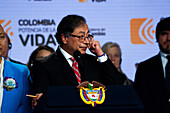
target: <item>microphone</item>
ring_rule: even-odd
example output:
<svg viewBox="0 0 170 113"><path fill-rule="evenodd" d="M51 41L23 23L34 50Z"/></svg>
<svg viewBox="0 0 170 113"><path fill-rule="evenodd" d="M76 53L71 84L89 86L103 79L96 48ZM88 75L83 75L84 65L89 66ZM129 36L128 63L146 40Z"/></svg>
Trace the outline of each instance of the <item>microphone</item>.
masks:
<svg viewBox="0 0 170 113"><path fill-rule="evenodd" d="M79 70L81 74L81 80L83 81L85 76L83 75L85 75L84 70L84 68L83 63L84 65L83 60L83 56L80 51L79 52L78 50L74 52L73 55L73 56L78 63Z"/></svg>
<svg viewBox="0 0 170 113"><path fill-rule="evenodd" d="M81 64L82 62L81 56L82 56L80 52L81 51L76 50L73 54L73 56L77 62Z"/></svg>

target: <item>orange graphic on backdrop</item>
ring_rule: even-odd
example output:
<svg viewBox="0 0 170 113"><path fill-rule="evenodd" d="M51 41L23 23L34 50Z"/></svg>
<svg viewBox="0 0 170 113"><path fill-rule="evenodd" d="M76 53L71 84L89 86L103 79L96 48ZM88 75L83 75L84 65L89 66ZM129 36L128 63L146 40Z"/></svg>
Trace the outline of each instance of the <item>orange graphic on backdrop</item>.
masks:
<svg viewBox="0 0 170 113"><path fill-rule="evenodd" d="M13 36L13 32L8 33L11 28L12 27L8 26L11 22L11 21L10 19L7 23L6 22L4 26L1 26L5 29L7 30L5 30L6 34L11 34L9 35ZM6 20L0 20L0 25L2 25L5 21Z"/></svg>
<svg viewBox="0 0 170 113"><path fill-rule="evenodd" d="M88 0L79 0L79 2L88 2Z"/></svg>
<svg viewBox="0 0 170 113"><path fill-rule="evenodd" d="M133 18L135 19L131 19L130 23L131 37L131 43L134 44L146 44L146 42L151 43L149 44L153 44L153 39L154 39L150 33L152 27L154 26L152 25L150 25L147 29L147 26L154 20L152 19L151 19L146 23L142 29L141 33L139 30L144 22L148 19L146 18ZM151 33L153 34L155 33L155 29L154 31L153 29ZM143 38L143 39L141 38L142 36ZM143 41L144 40L146 41Z"/></svg>

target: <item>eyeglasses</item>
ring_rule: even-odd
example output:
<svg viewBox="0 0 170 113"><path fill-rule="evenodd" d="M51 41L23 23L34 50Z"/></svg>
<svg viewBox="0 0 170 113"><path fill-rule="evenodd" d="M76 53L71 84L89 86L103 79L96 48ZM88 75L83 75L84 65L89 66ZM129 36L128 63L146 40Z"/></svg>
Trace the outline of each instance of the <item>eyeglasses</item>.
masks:
<svg viewBox="0 0 170 113"><path fill-rule="evenodd" d="M71 34L72 37L76 37L80 39L79 40L80 42L84 42L86 39L86 38L90 41L92 41L93 37L93 35L89 35L86 37L83 35L79 36Z"/></svg>

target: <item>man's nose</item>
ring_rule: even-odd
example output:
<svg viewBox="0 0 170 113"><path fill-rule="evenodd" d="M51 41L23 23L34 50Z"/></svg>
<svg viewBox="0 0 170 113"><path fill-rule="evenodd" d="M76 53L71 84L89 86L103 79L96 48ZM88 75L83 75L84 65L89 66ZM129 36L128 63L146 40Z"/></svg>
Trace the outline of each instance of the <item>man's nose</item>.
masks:
<svg viewBox="0 0 170 113"><path fill-rule="evenodd" d="M88 38L85 38L84 43L89 44L90 42Z"/></svg>
<svg viewBox="0 0 170 113"><path fill-rule="evenodd" d="M110 61L115 61L115 57L114 56L110 56L108 57L112 60Z"/></svg>

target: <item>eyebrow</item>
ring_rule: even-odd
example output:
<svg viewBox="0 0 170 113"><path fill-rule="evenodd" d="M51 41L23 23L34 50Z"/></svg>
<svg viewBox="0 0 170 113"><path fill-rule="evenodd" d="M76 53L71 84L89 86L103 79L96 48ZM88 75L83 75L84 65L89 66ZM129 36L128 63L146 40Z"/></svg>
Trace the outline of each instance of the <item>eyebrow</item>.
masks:
<svg viewBox="0 0 170 113"><path fill-rule="evenodd" d="M85 33L84 34L86 33L84 31L81 31L77 34L81 33ZM86 32L89 33L89 32L90 31Z"/></svg>

